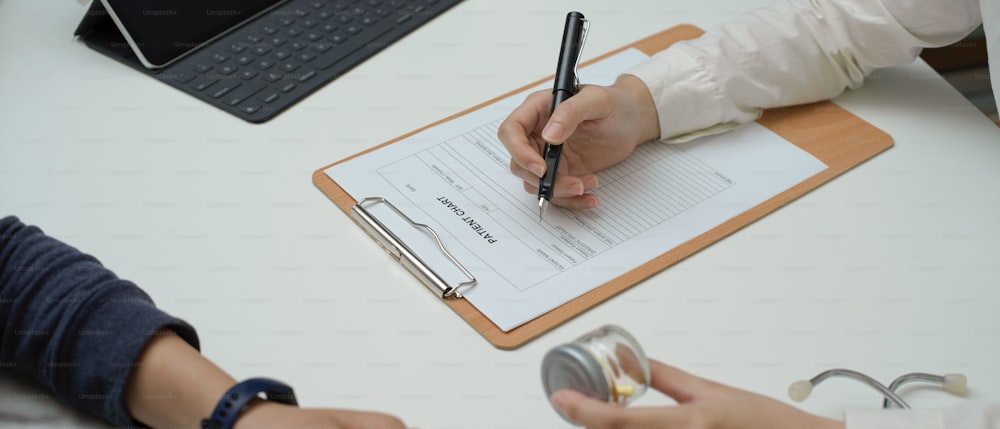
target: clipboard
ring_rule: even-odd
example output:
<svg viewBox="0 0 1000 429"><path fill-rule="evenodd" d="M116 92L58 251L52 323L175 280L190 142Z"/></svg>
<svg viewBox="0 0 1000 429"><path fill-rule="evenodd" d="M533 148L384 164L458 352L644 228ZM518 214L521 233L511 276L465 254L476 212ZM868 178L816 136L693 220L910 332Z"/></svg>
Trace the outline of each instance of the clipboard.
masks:
<svg viewBox="0 0 1000 429"><path fill-rule="evenodd" d="M546 332L755 221L891 147L894 142L889 135L829 101L797 106L769 109L757 122L825 163L828 167L819 173L700 235L644 263L608 282L508 332L503 332L465 299L441 299L496 348L507 350L516 349ZM317 170L313 174L313 184L347 214L353 217L352 209L358 203L324 172L327 168L365 154L494 103L511 95L537 86L547 81L550 77L529 84L461 112ZM690 25L681 25L666 30L583 63L583 67L630 48L635 48L649 55L662 51L675 42L697 38L704 32L700 29Z"/></svg>

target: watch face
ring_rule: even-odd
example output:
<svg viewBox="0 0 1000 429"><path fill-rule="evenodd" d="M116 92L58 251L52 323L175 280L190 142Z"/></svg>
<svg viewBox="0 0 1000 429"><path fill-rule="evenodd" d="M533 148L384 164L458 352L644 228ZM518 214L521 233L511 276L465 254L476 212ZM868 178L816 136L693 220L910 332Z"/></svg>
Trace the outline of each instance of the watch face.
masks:
<svg viewBox="0 0 1000 429"><path fill-rule="evenodd" d="M144 66L151 68L162 67L209 41L285 0L100 0Z"/></svg>

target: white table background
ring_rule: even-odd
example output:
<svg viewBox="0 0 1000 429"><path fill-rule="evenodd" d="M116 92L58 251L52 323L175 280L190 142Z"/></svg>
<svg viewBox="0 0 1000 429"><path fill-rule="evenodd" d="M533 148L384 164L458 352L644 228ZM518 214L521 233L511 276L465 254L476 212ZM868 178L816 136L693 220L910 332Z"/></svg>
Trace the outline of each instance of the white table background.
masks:
<svg viewBox="0 0 1000 429"><path fill-rule="evenodd" d="M291 383L303 405L386 410L423 429L569 427L550 409L540 387L539 364L545 351L604 323L616 323L633 332L651 356L707 377L785 400L787 384L835 366L860 370L886 382L907 371L967 373L971 398L1000 401L1000 190L1000 131L923 62L876 72L864 87L834 101L895 137L895 147L800 199L517 350L496 350L382 251L310 182L314 170L552 73L565 12L578 9L593 21L583 57L590 58L682 22L708 29L768 0L664 1L466 1L266 124L251 125L100 55L71 38L84 9L73 1L0 0L0 214L12 214L99 258L108 267L144 288L161 308L192 323L199 330L203 353L239 379L264 375ZM0 372L0 412L49 417L32 427L101 427L100 423L55 406L30 383ZM801 407L834 418L846 408L878 408L881 398L868 388L846 381L828 381ZM959 400L935 389L910 389L905 396L917 407L945 406ZM639 405L669 404L671 400L652 392Z"/></svg>

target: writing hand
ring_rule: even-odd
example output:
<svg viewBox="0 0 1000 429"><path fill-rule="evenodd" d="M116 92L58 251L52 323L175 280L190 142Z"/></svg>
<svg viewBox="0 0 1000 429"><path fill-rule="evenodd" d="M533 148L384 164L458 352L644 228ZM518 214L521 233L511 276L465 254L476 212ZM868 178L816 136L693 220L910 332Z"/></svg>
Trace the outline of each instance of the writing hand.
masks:
<svg viewBox="0 0 1000 429"><path fill-rule="evenodd" d="M566 145L563 149L553 197L551 203L572 208L594 208L599 204L597 196L589 193L598 187L597 172L618 163L627 158L639 144L659 137L659 127L655 107L645 84L637 78L627 75L611 86L585 85L570 99L560 104L550 116L552 96L550 91L540 91L530 95L499 127L498 136L512 157L510 165L511 172L523 180L525 191L537 194L539 179L544 173L545 165L541 153L545 143Z"/></svg>

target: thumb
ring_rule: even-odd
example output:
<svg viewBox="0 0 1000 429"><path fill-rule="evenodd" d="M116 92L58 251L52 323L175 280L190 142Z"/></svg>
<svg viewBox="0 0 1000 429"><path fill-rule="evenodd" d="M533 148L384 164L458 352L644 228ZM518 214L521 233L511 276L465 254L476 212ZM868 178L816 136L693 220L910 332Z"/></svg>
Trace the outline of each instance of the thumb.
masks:
<svg viewBox="0 0 1000 429"><path fill-rule="evenodd" d="M589 85L583 87L578 93L557 106L550 116L549 121L543 129L541 134L543 139L552 144L561 144L568 139L582 122L606 117L610 113L611 105L611 98L606 89L599 86Z"/></svg>

